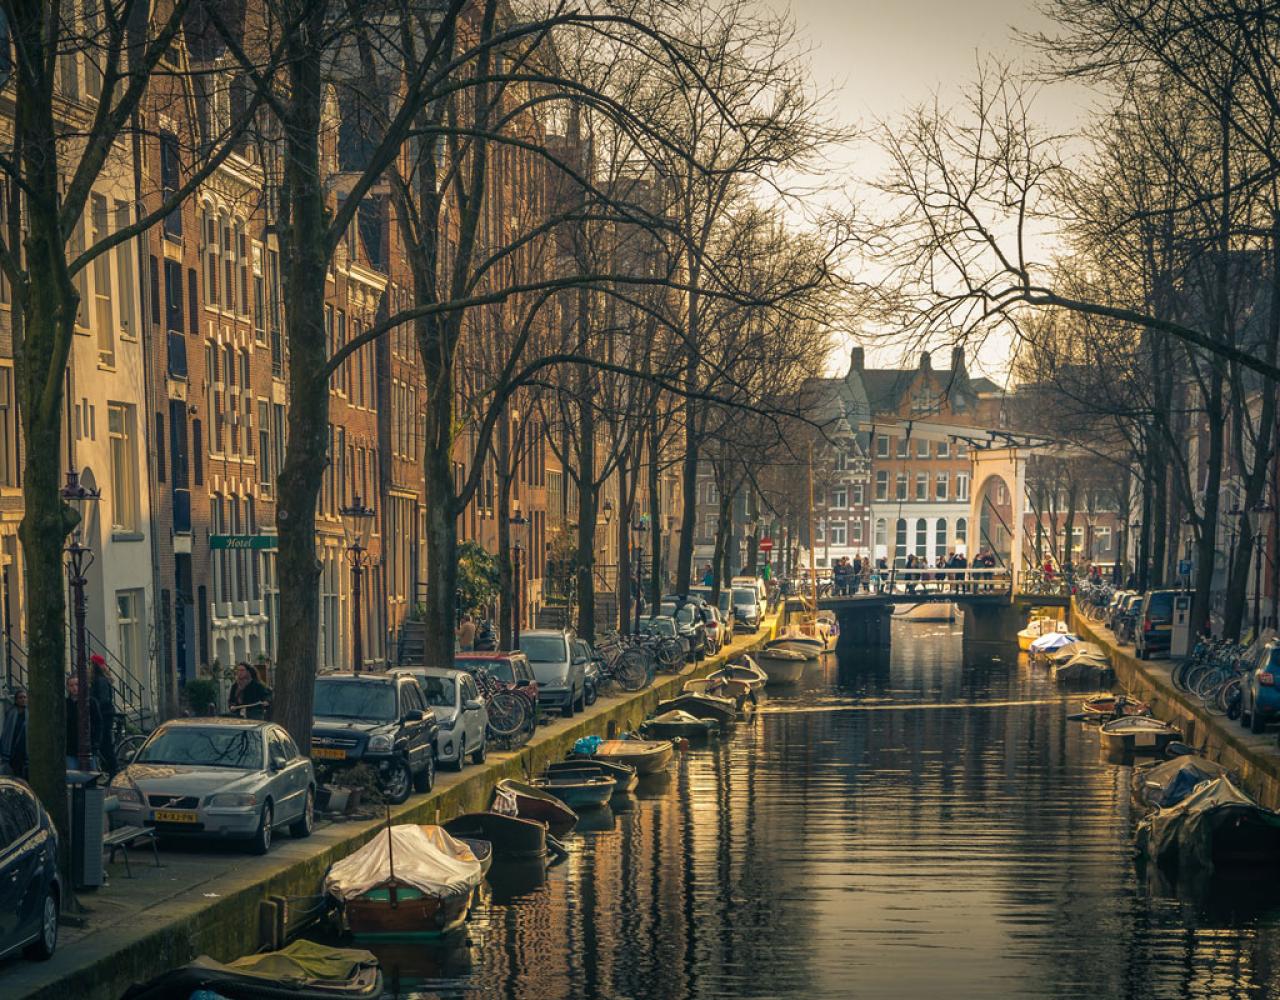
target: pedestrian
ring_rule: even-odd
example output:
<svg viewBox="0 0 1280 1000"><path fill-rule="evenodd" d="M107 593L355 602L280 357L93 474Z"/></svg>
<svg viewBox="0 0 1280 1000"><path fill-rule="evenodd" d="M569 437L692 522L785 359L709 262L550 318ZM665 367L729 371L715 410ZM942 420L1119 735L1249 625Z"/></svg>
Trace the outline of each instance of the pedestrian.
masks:
<svg viewBox="0 0 1280 1000"><path fill-rule="evenodd" d="M109 669L104 656L94 653L91 657L90 699L96 704L102 727L102 736L99 747L99 755L104 771L112 777L119 770L114 751L116 712L114 706L114 693Z"/></svg>
<svg viewBox="0 0 1280 1000"><path fill-rule="evenodd" d="M6 714L0 736L0 762L8 774L27 780L28 775L27 760L27 710L28 696L26 690L20 687L13 692L13 704Z"/></svg>
<svg viewBox="0 0 1280 1000"><path fill-rule="evenodd" d="M883 593L887 587L888 583L888 563L887 558L882 556L877 559L876 564L876 574L878 577L877 592Z"/></svg>
<svg viewBox="0 0 1280 1000"><path fill-rule="evenodd" d="M907 558L904 568L903 576L906 583L906 589L908 593L914 594L916 586L915 579L917 562L914 554L910 554Z"/></svg>
<svg viewBox="0 0 1280 1000"><path fill-rule="evenodd" d="M877 560L873 565L869 576L869 580L872 591L877 594L881 592L882 577L880 567L881 560Z"/></svg>
<svg viewBox="0 0 1280 1000"><path fill-rule="evenodd" d="M245 718L264 720L268 717L271 697L271 691L259 679L256 669L247 662L243 661L236 665L236 674L235 679L228 693L228 710Z"/></svg>
<svg viewBox="0 0 1280 1000"><path fill-rule="evenodd" d="M65 743L66 765L69 770L79 770L79 682L76 674L71 674L66 681L66 720ZM98 745L101 734L101 718L98 712L98 703L91 698L88 700L89 716L90 752L90 769L96 768L96 760L94 750Z"/></svg>
<svg viewBox="0 0 1280 1000"><path fill-rule="evenodd" d="M476 625L469 614L463 614L457 631L457 641L460 651L469 652L474 650L476 633Z"/></svg>
<svg viewBox="0 0 1280 1000"><path fill-rule="evenodd" d="M714 587L715 579L712 565L709 563L705 565L703 575L703 585L707 587Z"/></svg>

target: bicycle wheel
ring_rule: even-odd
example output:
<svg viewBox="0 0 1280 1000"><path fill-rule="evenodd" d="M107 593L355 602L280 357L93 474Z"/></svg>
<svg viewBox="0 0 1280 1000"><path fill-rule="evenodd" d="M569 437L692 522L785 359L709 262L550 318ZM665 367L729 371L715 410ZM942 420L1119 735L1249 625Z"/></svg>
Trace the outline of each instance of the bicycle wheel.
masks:
<svg viewBox="0 0 1280 1000"><path fill-rule="evenodd" d="M144 734L130 734L122 737L117 741L114 748L116 760L123 766L132 760L146 739Z"/></svg>
<svg viewBox="0 0 1280 1000"><path fill-rule="evenodd" d="M657 660L659 665L665 670L670 670L679 666L683 659L683 651L678 641L667 639L659 646Z"/></svg>
<svg viewBox="0 0 1280 1000"><path fill-rule="evenodd" d="M616 668L617 681L626 692L635 692L641 690L647 685L649 678L648 659L639 649L629 649L622 654Z"/></svg>
<svg viewBox="0 0 1280 1000"><path fill-rule="evenodd" d="M525 699L513 693L504 691L495 694L488 703L489 729L491 737L509 747L521 745L528 740L530 731L527 722L528 711Z"/></svg>

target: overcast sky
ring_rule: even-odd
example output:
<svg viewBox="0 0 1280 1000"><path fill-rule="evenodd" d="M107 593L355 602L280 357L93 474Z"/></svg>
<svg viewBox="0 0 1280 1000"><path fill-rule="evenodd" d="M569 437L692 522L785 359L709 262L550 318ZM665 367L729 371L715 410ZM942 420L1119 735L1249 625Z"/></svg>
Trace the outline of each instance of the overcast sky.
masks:
<svg viewBox="0 0 1280 1000"><path fill-rule="evenodd" d="M1039 13L1034 0L764 0L780 10L789 10L797 24L799 42L809 50L813 78L821 90L832 90L832 109L844 122L869 127L878 120L891 120L938 93L944 105L959 101L963 89L973 81L979 60L994 56L1020 66L1037 57L1016 38L1015 31L1049 30L1050 22ZM1090 96L1079 88L1057 86L1044 90L1037 99L1036 116L1057 130L1066 130L1083 118ZM864 199L868 194L858 186L884 171L886 164L873 148L865 143L839 154L837 169L848 174L847 187ZM985 368L991 376L1001 381L1000 361L1008 359L1007 345L991 345L984 353ZM847 364L847 349L832 359L832 370L843 371ZM881 356L880 363L893 363L893 359Z"/></svg>

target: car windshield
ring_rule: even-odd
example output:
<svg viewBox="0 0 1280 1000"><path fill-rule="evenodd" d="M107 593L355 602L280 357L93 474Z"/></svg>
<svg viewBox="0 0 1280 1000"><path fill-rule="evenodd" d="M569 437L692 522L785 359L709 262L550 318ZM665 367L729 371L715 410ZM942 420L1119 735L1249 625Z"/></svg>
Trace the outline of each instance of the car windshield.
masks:
<svg viewBox="0 0 1280 1000"><path fill-rule="evenodd" d="M669 637L675 634L675 623L668 618L652 618L642 623L642 629L645 633Z"/></svg>
<svg viewBox="0 0 1280 1000"><path fill-rule="evenodd" d="M520 648L533 663L556 663L568 660L565 639L561 635L522 635L520 639Z"/></svg>
<svg viewBox="0 0 1280 1000"><path fill-rule="evenodd" d="M754 590L742 589L733 589L733 600L736 605L751 606L755 604L757 600L757 595Z"/></svg>
<svg viewBox="0 0 1280 1000"><path fill-rule="evenodd" d="M176 726L159 730L143 747L135 758L135 762L151 764L192 765L246 769L260 769L262 765L262 735L258 728Z"/></svg>
<svg viewBox="0 0 1280 1000"><path fill-rule="evenodd" d="M1172 614L1173 595L1167 592L1152 595L1148 608L1148 616L1152 618L1169 618Z"/></svg>
<svg viewBox="0 0 1280 1000"><path fill-rule="evenodd" d="M464 669L473 674L482 669L495 679L505 683L515 683L514 672L510 661L502 659L480 661L472 660L458 661L455 665L460 669Z"/></svg>
<svg viewBox="0 0 1280 1000"><path fill-rule="evenodd" d="M455 707L456 686L454 681L450 678L434 676L424 676L419 679L419 683L428 704L434 707Z"/></svg>
<svg viewBox="0 0 1280 1000"><path fill-rule="evenodd" d="M316 680L314 712L316 716L376 721L391 721L397 718L395 690L392 684L380 681L321 679Z"/></svg>
<svg viewBox="0 0 1280 1000"><path fill-rule="evenodd" d="M729 592L721 592L718 602L718 606L721 613L727 613L732 609L733 599L733 595Z"/></svg>

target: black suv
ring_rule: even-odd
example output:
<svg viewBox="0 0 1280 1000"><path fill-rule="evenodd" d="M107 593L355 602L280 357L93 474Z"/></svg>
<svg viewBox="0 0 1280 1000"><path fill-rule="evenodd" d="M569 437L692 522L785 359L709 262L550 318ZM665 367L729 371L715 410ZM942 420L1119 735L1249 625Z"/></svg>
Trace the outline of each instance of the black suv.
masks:
<svg viewBox="0 0 1280 1000"><path fill-rule="evenodd" d="M330 769L364 763L375 769L384 794L395 805L407 800L411 790L430 792L435 777L435 752L438 724L433 711L425 702L413 676L339 673L322 675L316 679L311 756L316 765Z"/></svg>

